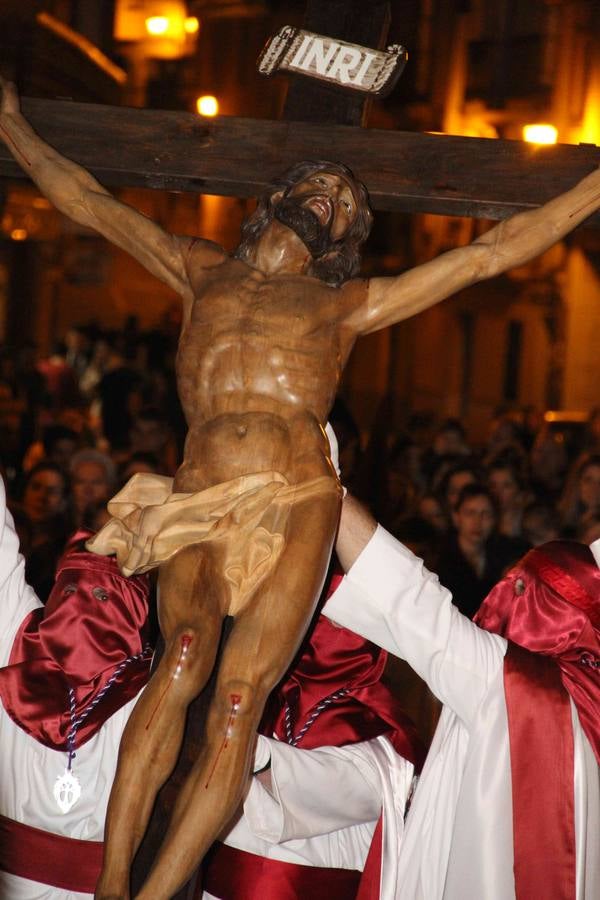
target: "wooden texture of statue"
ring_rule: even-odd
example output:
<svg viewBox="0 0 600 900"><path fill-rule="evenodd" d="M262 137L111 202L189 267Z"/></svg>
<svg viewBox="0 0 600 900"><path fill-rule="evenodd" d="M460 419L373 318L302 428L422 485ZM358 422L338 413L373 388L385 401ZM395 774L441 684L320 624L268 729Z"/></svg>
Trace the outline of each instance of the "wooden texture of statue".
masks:
<svg viewBox="0 0 600 900"><path fill-rule="evenodd" d="M187 878L241 801L252 757L254 733L267 695L284 673L309 622L326 571L338 517L341 494L323 428L343 369L356 337L409 317L468 285L524 263L553 244L600 206L600 171L596 170L571 190L542 207L503 222L466 247L456 249L395 278L357 279L360 245L367 235L371 220L365 189L345 167L331 163L300 164L274 183L242 231L242 242L233 257L209 241L172 235L110 195L87 171L60 156L34 133L20 113L15 89L3 84L0 134L19 163L60 211L122 247L182 296L184 312L177 362L178 385L189 428L183 463L174 479L137 480L110 505L117 518L99 538L95 550L116 553L125 571L138 571L161 563L159 616L166 647L161 663L135 708L123 739L107 818L105 864L96 897L129 898L129 867L144 833L156 793L175 765L187 708L211 674L224 616L235 618L220 664L203 749L180 793L160 853L138 898L169 898Z"/></svg>

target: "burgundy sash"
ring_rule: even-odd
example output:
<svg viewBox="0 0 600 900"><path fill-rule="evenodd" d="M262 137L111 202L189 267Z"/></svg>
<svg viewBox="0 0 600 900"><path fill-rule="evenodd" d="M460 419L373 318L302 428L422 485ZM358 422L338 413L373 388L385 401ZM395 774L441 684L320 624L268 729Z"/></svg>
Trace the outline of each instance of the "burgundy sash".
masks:
<svg viewBox="0 0 600 900"><path fill-rule="evenodd" d="M355 900L361 875L360 871L316 867L308 865L294 864L266 858L227 846L221 843L215 843L208 857L204 881L197 897L201 897L203 890L223 900L293 900Z"/></svg>
<svg viewBox="0 0 600 900"><path fill-rule="evenodd" d="M104 846L102 842L71 839L17 822L0 815L0 870L22 878L46 884L63 890L93 894L101 870Z"/></svg>
<svg viewBox="0 0 600 900"><path fill-rule="evenodd" d="M380 815L371 843L360 882L359 889L355 900L379 900L380 894L381 870L383 846L383 816Z"/></svg>
<svg viewBox="0 0 600 900"><path fill-rule="evenodd" d="M512 782L515 892L517 900L540 898L547 900L576 900L576 860L574 818L574 749L569 696L562 683L560 669L555 661L509 643L504 668L504 681L509 728Z"/></svg>

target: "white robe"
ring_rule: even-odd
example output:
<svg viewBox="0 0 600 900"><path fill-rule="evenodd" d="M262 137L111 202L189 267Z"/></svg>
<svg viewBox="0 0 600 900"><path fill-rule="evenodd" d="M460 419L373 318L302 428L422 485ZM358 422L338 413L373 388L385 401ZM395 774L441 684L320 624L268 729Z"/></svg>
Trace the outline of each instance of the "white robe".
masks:
<svg viewBox="0 0 600 900"><path fill-rule="evenodd" d="M223 840L226 844L270 859L319 867L363 870L373 834L383 806L386 838L389 845L383 857L390 869L384 877L393 882L396 877L396 848L402 836L404 811L414 772L412 764L397 754L388 739L384 736L352 745L304 750L260 735L256 759L265 762L271 757L271 791L254 778L244 805L244 814ZM219 900L206 892L202 900Z"/></svg>
<svg viewBox="0 0 600 900"><path fill-rule="evenodd" d="M55 779L65 771L68 754L47 748L28 735L11 720L0 703L0 814L22 823L67 837L95 841L102 841L107 804L116 766L120 738L136 697L114 714L88 742L78 749L73 770L81 785L81 797L68 813L60 813L53 795ZM7 665L17 630L27 615L42 605L25 579L23 558L19 553L19 544L11 515L6 508L4 485L0 478L0 666ZM0 871L0 900L82 900L92 894L61 890Z"/></svg>
<svg viewBox="0 0 600 900"><path fill-rule="evenodd" d="M334 621L362 635L407 661L445 705L407 818L403 841L398 848L397 881L382 884L381 900L514 900L512 806L508 727L503 682L503 662L507 644L503 638L478 628L451 604L451 595L414 555L380 527L323 610ZM577 900L600 899L600 784L598 764L571 703L575 754L575 826L577 850ZM331 779L335 777L335 765L331 766Z"/></svg>

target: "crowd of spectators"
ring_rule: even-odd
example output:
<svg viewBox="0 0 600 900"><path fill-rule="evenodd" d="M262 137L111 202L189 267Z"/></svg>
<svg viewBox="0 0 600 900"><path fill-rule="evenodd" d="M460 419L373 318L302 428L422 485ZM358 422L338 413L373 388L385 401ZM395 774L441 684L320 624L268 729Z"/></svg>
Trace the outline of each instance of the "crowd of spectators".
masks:
<svg viewBox="0 0 600 900"><path fill-rule="evenodd" d="M4 479L26 562L27 579L44 601L52 586L55 568L69 535L79 527L97 531L108 518L106 503L136 472L149 472L174 475L184 446L185 424L176 393L173 362L176 349L176 333L140 332L132 319L120 332L110 333L96 327L72 328L46 358L36 359L35 347L0 351L0 470Z"/></svg>
<svg viewBox="0 0 600 900"><path fill-rule="evenodd" d="M333 426L343 435L344 446L341 453L342 478L349 488L371 507L379 521L420 556L452 592L457 606L471 618L492 586L529 548L562 537L589 544L600 537L600 410L592 411L587 422L575 428L558 428L532 409L499 410L490 423L487 441L478 447L471 444L461 422L451 418L435 426L430 415L413 414L403 434L390 434L385 427L385 414L362 449L357 429L351 430L348 411L338 403L332 414ZM344 423L338 430L337 419Z"/></svg>
<svg viewBox="0 0 600 900"><path fill-rule="evenodd" d="M361 435L346 405L338 399L330 416L339 441L342 478L347 487L364 500L387 528L417 552L453 593L457 604L471 617L501 574L530 547L562 536L590 543L600 536L600 411L594 411L575 437L551 428L533 409L499 411L491 422L486 443L474 447L459 420L451 419L438 424L429 413L413 414L402 433L390 433L385 401L369 436ZM186 427L177 396L174 374L177 331L141 332L132 318L120 332L110 333L93 326L70 329L47 358L37 360L33 347L0 352L0 463L27 563L27 577L43 600L51 588L54 569L70 532L81 527L96 531L107 519L106 502L138 471L173 475L181 458Z"/></svg>

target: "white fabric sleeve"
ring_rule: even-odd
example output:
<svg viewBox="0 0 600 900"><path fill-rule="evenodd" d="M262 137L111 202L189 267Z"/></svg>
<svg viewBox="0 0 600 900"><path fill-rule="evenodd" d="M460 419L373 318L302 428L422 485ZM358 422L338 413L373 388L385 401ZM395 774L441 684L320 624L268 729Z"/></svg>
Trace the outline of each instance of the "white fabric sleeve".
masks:
<svg viewBox="0 0 600 900"><path fill-rule="evenodd" d="M256 746L253 767L253 773L259 772L267 766L271 759L270 744L270 740L259 733Z"/></svg>
<svg viewBox="0 0 600 900"><path fill-rule="evenodd" d="M0 665L6 664L16 629L31 610L42 605L33 590L25 581L25 562L19 551L19 540L15 530L13 519L6 505L6 496L4 482L0 478Z"/></svg>
<svg viewBox="0 0 600 900"><path fill-rule="evenodd" d="M452 709L468 725L502 663L507 644L503 638L480 629L453 606L450 592L440 585L438 578L424 567L423 563L379 525L377 530L323 609L323 613L332 620L362 635L406 661L426 682L434 694Z"/></svg>
<svg viewBox="0 0 600 900"><path fill-rule="evenodd" d="M330 833L350 826L377 821L382 807L382 786L379 744L384 740L387 748L406 769L406 781L409 786L412 776L412 765L395 754L388 741L382 738L343 747L325 747L309 750L303 750L275 740L262 738L269 743L271 758L271 791L254 778L244 804L244 814L252 831L259 837L271 843L310 838Z"/></svg>

